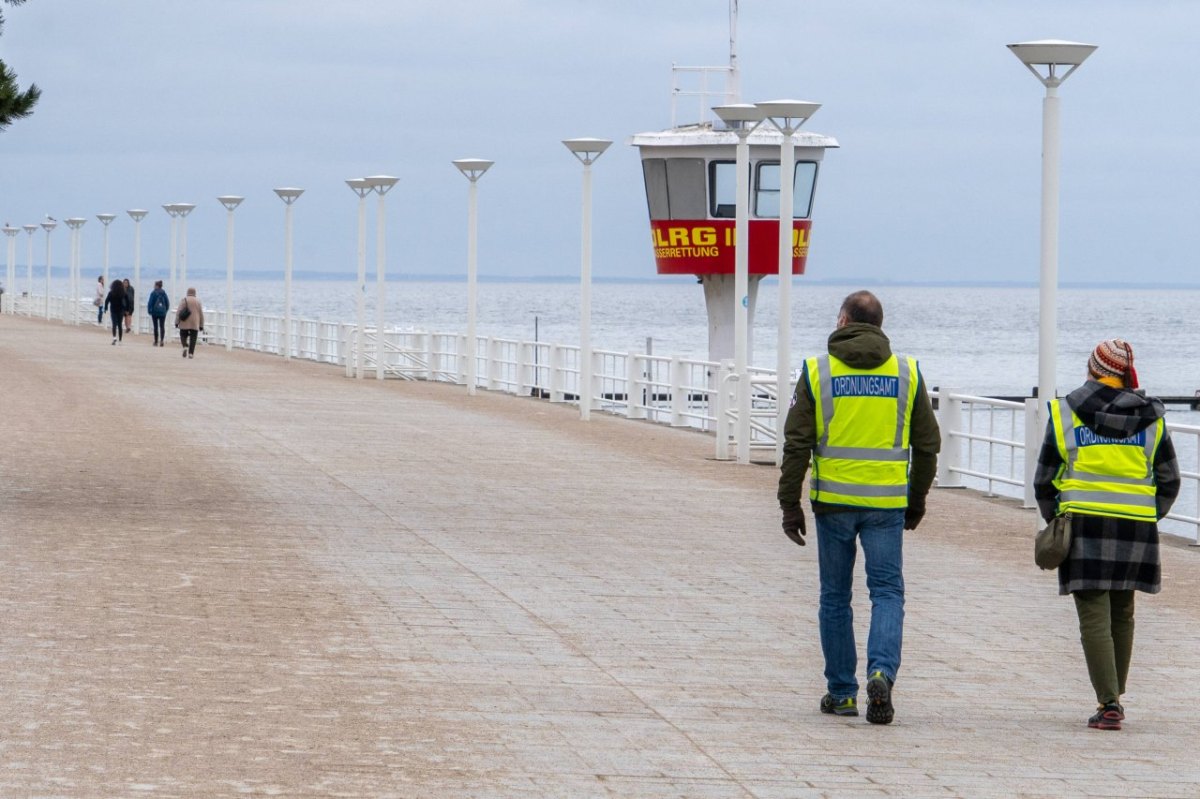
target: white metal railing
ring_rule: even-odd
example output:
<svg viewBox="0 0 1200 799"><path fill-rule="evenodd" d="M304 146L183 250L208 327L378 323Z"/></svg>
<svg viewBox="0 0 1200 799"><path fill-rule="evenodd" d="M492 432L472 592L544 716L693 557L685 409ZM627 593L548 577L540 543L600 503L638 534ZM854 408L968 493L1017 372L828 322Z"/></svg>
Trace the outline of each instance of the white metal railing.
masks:
<svg viewBox="0 0 1200 799"><path fill-rule="evenodd" d="M679 427L687 427L715 433L715 458L729 459L730 448L736 446L736 379L732 363L593 349L593 384L581 393L579 346L481 336L476 339L476 387L574 405L585 392L594 410ZM1042 433L1037 424L1037 401L1016 402L941 389L930 392L938 401L942 443L937 482L938 487L977 487L991 494L1019 498L1027 509L1035 507L1032 484ZM341 366L347 375L466 384L466 336L455 333L366 328L359 337L353 325L293 317L288 357ZM1173 512L1162 522L1164 531L1200 539L1200 427L1168 424L1177 450L1184 486ZM282 356L283 317L235 312L227 331L223 311L205 310L206 326L200 342ZM775 457L777 385L774 369L749 369L751 389L750 450ZM15 294L7 303L13 313L58 321L88 323L95 311L89 303L70 304L65 298Z"/></svg>
<svg viewBox="0 0 1200 799"><path fill-rule="evenodd" d="M1020 499L1025 508L1036 508L1032 484L1044 431L1037 421L1037 400L1032 398L1016 402L940 389L931 393L938 399L942 449L939 459L937 485L944 488L963 487L970 483L992 495L1003 495ZM1200 541L1200 427L1168 423L1180 468L1183 487L1174 507L1160 524L1162 531Z"/></svg>

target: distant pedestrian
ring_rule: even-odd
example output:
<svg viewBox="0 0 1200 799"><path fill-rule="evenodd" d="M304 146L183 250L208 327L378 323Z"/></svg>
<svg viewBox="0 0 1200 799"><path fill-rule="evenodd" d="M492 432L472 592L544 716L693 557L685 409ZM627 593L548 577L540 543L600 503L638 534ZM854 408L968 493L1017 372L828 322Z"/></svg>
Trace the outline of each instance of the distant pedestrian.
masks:
<svg viewBox="0 0 1200 799"><path fill-rule="evenodd" d="M125 332L132 332L131 327L132 317L135 307L135 290L127 277L123 282L125 291L126 309L124 315Z"/></svg>
<svg viewBox="0 0 1200 799"><path fill-rule="evenodd" d="M818 619L828 693L820 701L821 713L857 717L857 655L851 604L857 546L863 548L867 586L872 604L867 648L867 721L874 724L890 724L894 716L892 693L901 659L905 593L902 565L903 531L915 529L925 514L926 496L935 476L941 434L916 359L894 354L882 329L883 308L872 293L860 290L845 298L828 342L828 355L807 359L793 394L784 432L785 440L777 497L783 514L783 531L794 543L804 546L805 522L799 499L811 456L812 474L809 496L817 530L820 589Z"/></svg>
<svg viewBox="0 0 1200 799"><path fill-rule="evenodd" d="M202 305L196 294L196 288L188 288L186 296L177 310L176 321L176 327L179 329L182 347L182 356L186 358L193 358L198 334L204 327L204 321Z"/></svg>
<svg viewBox="0 0 1200 799"><path fill-rule="evenodd" d="M109 291L106 296L102 310L107 309L110 314L110 319L113 335L112 345L117 345L122 339L126 303L124 285L120 280L113 280Z"/></svg>
<svg viewBox="0 0 1200 799"><path fill-rule="evenodd" d="M1059 595L1071 594L1076 606L1085 661L1098 704L1097 712L1088 719L1088 727L1118 731L1125 716L1122 702L1133 650L1135 590L1155 595L1161 588L1158 523L1169 511L1180 490L1180 475L1161 400L1148 396L1139 388L1131 345L1119 338L1102 341L1089 357L1086 382L1063 398L1049 402L1049 417L1034 479L1035 497L1042 517L1048 522L1057 515L1071 513L1071 542L1067 559L1058 567Z"/></svg>
<svg viewBox="0 0 1200 799"><path fill-rule="evenodd" d="M164 289L162 280L158 280L154 283L154 288L149 297L147 307L147 311L152 323L154 334L153 346L165 346L165 319L169 312L170 306L169 298Z"/></svg>
<svg viewBox="0 0 1200 799"><path fill-rule="evenodd" d="M93 304L98 308L97 324L102 324L103 317L105 306L105 300L107 295L107 291L105 287L103 274L97 278L97 284L95 288L95 294Z"/></svg>

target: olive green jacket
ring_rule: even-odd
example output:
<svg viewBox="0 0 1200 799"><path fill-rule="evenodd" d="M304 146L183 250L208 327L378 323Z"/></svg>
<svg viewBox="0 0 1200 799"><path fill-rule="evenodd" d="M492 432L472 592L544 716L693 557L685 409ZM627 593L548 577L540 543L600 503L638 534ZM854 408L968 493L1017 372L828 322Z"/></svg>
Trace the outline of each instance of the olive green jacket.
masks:
<svg viewBox="0 0 1200 799"><path fill-rule="evenodd" d="M806 365L795 388L785 426L783 456L777 496L782 508L792 507L800 501L803 484L817 440L815 402L810 389ZM923 378L919 375L917 394L910 424L909 500L924 499L934 480L941 440L940 431ZM888 338L878 326L862 323L851 323L832 332L828 341L829 354L856 369L873 369L884 363L892 354ZM812 507L814 514L857 509L846 506L815 502Z"/></svg>

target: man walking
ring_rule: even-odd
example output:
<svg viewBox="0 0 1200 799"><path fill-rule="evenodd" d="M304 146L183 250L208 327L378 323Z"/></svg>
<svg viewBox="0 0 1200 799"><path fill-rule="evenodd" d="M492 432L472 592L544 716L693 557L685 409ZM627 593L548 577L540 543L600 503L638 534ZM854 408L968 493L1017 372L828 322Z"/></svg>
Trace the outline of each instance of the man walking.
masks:
<svg viewBox="0 0 1200 799"><path fill-rule="evenodd" d="M792 541L803 547L806 526L799 499L811 457L812 473L809 496L817 528L820 595L818 619L828 693L821 699L820 712L844 716L857 716L857 651L854 637L851 598L857 542L861 541L872 608L867 648L867 722L888 725L894 718L892 692L901 660L904 601L902 562L903 530L915 530L925 512L925 499L935 476L940 433L916 359L892 354L888 337L882 332L883 312L880 301L869 291L858 291L845 298L825 356L806 359L787 419L778 497L783 514L783 531Z"/></svg>

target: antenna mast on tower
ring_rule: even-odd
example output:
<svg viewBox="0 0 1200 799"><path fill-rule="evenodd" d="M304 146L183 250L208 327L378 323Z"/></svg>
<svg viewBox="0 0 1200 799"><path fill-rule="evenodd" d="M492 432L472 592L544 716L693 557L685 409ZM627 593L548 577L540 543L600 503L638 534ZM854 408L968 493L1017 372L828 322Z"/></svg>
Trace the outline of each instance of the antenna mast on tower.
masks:
<svg viewBox="0 0 1200 799"><path fill-rule="evenodd" d="M729 80L727 90L729 104L736 104L741 102L740 82L740 75L737 58L737 30L738 0L730 0L729 17Z"/></svg>

